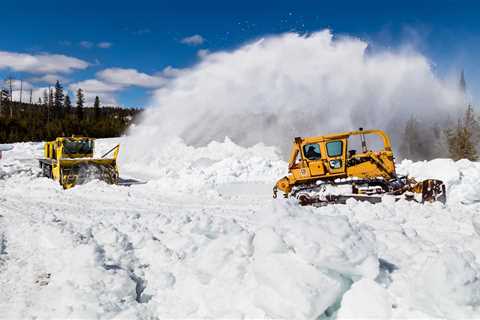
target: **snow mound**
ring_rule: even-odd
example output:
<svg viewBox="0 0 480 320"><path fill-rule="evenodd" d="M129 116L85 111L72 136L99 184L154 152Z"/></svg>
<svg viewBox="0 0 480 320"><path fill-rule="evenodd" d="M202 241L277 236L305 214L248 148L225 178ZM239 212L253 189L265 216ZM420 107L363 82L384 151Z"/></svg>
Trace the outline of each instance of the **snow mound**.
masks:
<svg viewBox="0 0 480 320"><path fill-rule="evenodd" d="M185 194L201 194L211 197L223 192L223 185L233 186L248 183L271 183L286 173L287 164L281 159L278 149L260 144L247 148L241 147L232 142L229 138L225 138L224 142L212 142L205 146L196 148L187 145L180 139L175 139L162 146L161 151L157 154L147 153L140 156L132 152L134 156L125 154L120 163L122 170L132 176L149 180L148 188L155 189L164 194L171 196ZM127 139L125 145L125 149L135 149L134 141Z"/></svg>
<svg viewBox="0 0 480 320"><path fill-rule="evenodd" d="M399 173L407 173L419 179L440 178L447 182L448 202L427 204L403 201L387 201L377 204L350 201L346 204L319 208L301 207L289 199L272 199L271 189L276 180L285 175L287 166L275 149L261 144L248 148L240 147L228 139L201 147L192 147L179 140L163 145L158 157L139 153L127 155L129 138L97 140L99 154L121 141L120 170L122 176L145 179L147 183L126 187L95 181L64 191L57 182L39 176L37 159L42 153L41 144L32 143L18 144L0 162L0 313L8 318L256 318L287 318L310 319L360 316L371 318L474 318L480 315L479 279L480 275L480 205L477 182L480 169L476 162L439 159L427 162L402 162L398 167Z"/></svg>
<svg viewBox="0 0 480 320"><path fill-rule="evenodd" d="M480 202L480 184L477 182L480 181L480 163L471 161L464 159L456 162L450 159L434 159L436 160L413 162L409 160L403 160L396 169L398 173L415 177L419 180L428 179L440 179L446 184L447 190L447 201L452 202L460 202L466 204L470 204Z"/></svg>
<svg viewBox="0 0 480 320"><path fill-rule="evenodd" d="M341 302L341 306L337 314L337 319L353 319L357 318L366 319L390 319L391 317L392 311L390 298L387 291L377 283L369 279L363 279L351 285L353 286L344 294Z"/></svg>
<svg viewBox="0 0 480 320"><path fill-rule="evenodd" d="M423 272L420 273L417 280L417 286L421 288L417 292L418 302L430 313L440 317L456 318L461 314L465 317L472 317L480 314L480 266L475 260L475 256L470 251L461 251L452 247L448 247L443 250L435 257L430 258L424 268Z"/></svg>
<svg viewBox="0 0 480 320"><path fill-rule="evenodd" d="M255 233L254 244L254 273L259 287L255 296L255 304L265 310L269 317L303 318L314 319L323 314L330 314L353 281L362 277L375 278L378 273L378 258L375 253L373 244L375 236L360 228L353 228L345 217L335 217L312 214L289 204L273 206L270 210L262 212L264 223L270 227L263 227Z"/></svg>

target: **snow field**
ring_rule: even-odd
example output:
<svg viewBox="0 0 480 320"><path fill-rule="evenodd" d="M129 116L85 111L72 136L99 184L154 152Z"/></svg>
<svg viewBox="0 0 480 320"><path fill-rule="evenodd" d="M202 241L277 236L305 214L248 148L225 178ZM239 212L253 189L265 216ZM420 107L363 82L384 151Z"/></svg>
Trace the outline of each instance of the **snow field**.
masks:
<svg viewBox="0 0 480 320"><path fill-rule="evenodd" d="M456 162L446 159L414 163L406 160L399 164L398 171L420 178L440 178L447 182L448 202L446 206L436 203L423 205L404 201L373 204L350 201L346 204L320 208L300 207L290 200L271 200L271 188L276 180L286 174L286 165L274 148L259 145L249 148L239 147L229 140L196 148L185 145L181 140L172 141L158 156L124 153L130 142L121 139L98 140L98 154L120 141L122 145L120 160L120 175L148 180L146 184L134 185L130 187L112 186L96 181L64 191L56 182L36 176L39 170L34 158L42 156L41 144L28 143L16 144L14 150L6 153L0 164L0 313L2 318L163 318L167 317L262 318L397 318L480 318L480 192L478 188L480 164L463 160Z"/></svg>

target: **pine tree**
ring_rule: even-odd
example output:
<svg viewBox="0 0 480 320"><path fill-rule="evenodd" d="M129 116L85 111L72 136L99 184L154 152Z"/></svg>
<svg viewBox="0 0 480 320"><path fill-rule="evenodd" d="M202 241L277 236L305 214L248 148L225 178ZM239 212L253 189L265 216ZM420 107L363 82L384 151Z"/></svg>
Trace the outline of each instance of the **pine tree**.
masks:
<svg viewBox="0 0 480 320"><path fill-rule="evenodd" d="M457 127L453 129L447 129L446 133L450 157L455 160L464 159L468 159L474 161L478 159L476 147L480 140L480 126L476 118L472 107L469 104L462 120L458 118Z"/></svg>
<svg viewBox="0 0 480 320"><path fill-rule="evenodd" d="M80 88L78 88L76 96L77 96L76 105L77 119L80 121L82 121L84 117L84 114L83 109L85 100L83 92L84 91Z"/></svg>
<svg viewBox="0 0 480 320"><path fill-rule="evenodd" d="M472 139L472 143L477 145L480 141L480 125L477 119L474 111L472 106L468 104L467 109L465 115L464 122L465 120L465 126L471 133Z"/></svg>
<svg viewBox="0 0 480 320"><path fill-rule="evenodd" d="M94 115L95 121L98 121L100 117L100 101L98 96L96 96L94 102Z"/></svg>
<svg viewBox="0 0 480 320"><path fill-rule="evenodd" d="M49 96L49 91L47 91L46 88L43 92L43 110L44 116L47 120L48 123L50 120L50 110L49 101L50 103Z"/></svg>
<svg viewBox="0 0 480 320"><path fill-rule="evenodd" d="M48 106L48 91L45 89L43 92L43 105Z"/></svg>
<svg viewBox="0 0 480 320"><path fill-rule="evenodd" d="M400 155L404 158L416 161L422 159L421 153L422 145L420 137L419 128L416 118L412 115L406 124L403 136L403 140L400 146Z"/></svg>
<svg viewBox="0 0 480 320"><path fill-rule="evenodd" d="M63 118L63 111L64 95L63 88L58 80L57 80L55 85L54 102L54 113L56 118Z"/></svg>
<svg viewBox="0 0 480 320"><path fill-rule="evenodd" d="M66 96L65 94L64 107L67 115L69 115L71 112L72 106L70 98L68 94Z"/></svg>
<svg viewBox="0 0 480 320"><path fill-rule="evenodd" d="M459 89L464 95L466 92L466 82L464 72L464 70L462 69L459 82Z"/></svg>
<svg viewBox="0 0 480 320"><path fill-rule="evenodd" d="M53 92L51 88L49 86L48 99L48 106L50 109L53 105Z"/></svg>
<svg viewBox="0 0 480 320"><path fill-rule="evenodd" d="M431 144L432 144L432 158L448 158L449 156L447 137L444 128L448 128L451 124L449 118L440 123L438 122L434 123L431 129L433 134L434 140Z"/></svg>

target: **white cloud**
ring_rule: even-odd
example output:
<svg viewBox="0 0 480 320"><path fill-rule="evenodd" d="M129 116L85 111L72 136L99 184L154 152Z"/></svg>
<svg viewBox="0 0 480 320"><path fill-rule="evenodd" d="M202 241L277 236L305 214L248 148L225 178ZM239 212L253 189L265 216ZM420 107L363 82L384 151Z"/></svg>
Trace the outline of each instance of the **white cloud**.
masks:
<svg viewBox="0 0 480 320"><path fill-rule="evenodd" d="M88 49L93 47L94 44L92 42L88 41L81 41L79 44L81 47L86 48Z"/></svg>
<svg viewBox="0 0 480 320"><path fill-rule="evenodd" d="M97 77L106 82L118 85L125 86L135 86L151 88L157 88L161 86L165 83L165 79L161 76L152 76L138 71L134 69L114 68L110 68L101 71L97 73Z"/></svg>
<svg viewBox="0 0 480 320"><path fill-rule="evenodd" d="M94 102L95 97L97 96L100 98L102 105L119 105L115 97L115 92L122 88L118 87L110 86L99 81L94 79L91 79L70 85L69 89L75 93L80 87L83 90L86 106L92 106Z"/></svg>
<svg viewBox="0 0 480 320"><path fill-rule="evenodd" d="M132 32L132 34L137 35L142 35L146 34L151 33L151 30L148 28L143 28L145 29L140 29Z"/></svg>
<svg viewBox="0 0 480 320"><path fill-rule="evenodd" d="M48 87L42 87L38 88L32 88L32 103L37 103L39 98L43 98L43 94L44 90L48 91ZM23 88L22 93L22 102L29 102L30 100L30 88L27 89ZM15 101L20 101L20 90L18 89L12 91L12 99Z"/></svg>
<svg viewBox="0 0 480 320"><path fill-rule="evenodd" d="M97 44L97 47L104 49L111 48L113 44L110 42L101 42Z"/></svg>
<svg viewBox="0 0 480 320"><path fill-rule="evenodd" d="M209 50L207 49L201 49L197 51L197 56L201 58L203 58L207 56L209 52Z"/></svg>
<svg viewBox="0 0 480 320"><path fill-rule="evenodd" d="M124 88L123 87L123 86L118 84L114 84L105 82L95 79L89 79L87 80L86 80L71 84L69 87L72 91L76 91L79 88L83 89L86 92L116 92Z"/></svg>
<svg viewBox="0 0 480 320"><path fill-rule="evenodd" d="M89 79L69 85L69 89L75 93L80 87L84 93L87 106L92 105L96 95L100 98L102 105L119 105L115 97L115 93L125 88L124 86L117 84L108 83L97 79Z"/></svg>
<svg viewBox="0 0 480 320"><path fill-rule="evenodd" d="M103 49L111 48L113 44L110 42L104 41L97 43L96 43L89 41L81 41L78 45L84 48L89 49L96 47Z"/></svg>
<svg viewBox="0 0 480 320"><path fill-rule="evenodd" d="M99 97L101 106L118 106L119 104L116 98L113 94L106 92L84 92L85 102L86 107L93 106L95 98L97 95Z"/></svg>
<svg viewBox="0 0 480 320"><path fill-rule="evenodd" d="M11 85L12 83L12 91L16 90L20 90L21 86L24 91L33 87L31 83L27 81L23 80L23 81L17 79L13 79ZM4 83L4 88L7 89L9 88L10 84L8 80L7 79Z"/></svg>
<svg viewBox="0 0 480 320"><path fill-rule="evenodd" d="M59 72L63 73L70 72L76 69L85 69L90 65L87 62L76 58L58 54L50 54L46 53L38 54L29 54L12 52L0 51L0 69L11 69L17 71L36 73L50 73Z"/></svg>
<svg viewBox="0 0 480 320"><path fill-rule="evenodd" d="M161 71L157 73L154 74L157 76L162 76L166 78L171 78L176 77L182 74L185 71L182 69L178 69L171 66L167 66Z"/></svg>
<svg viewBox="0 0 480 320"><path fill-rule="evenodd" d="M195 46L203 44L205 41L205 40L201 35L197 34L183 38L180 42L184 44Z"/></svg>
<svg viewBox="0 0 480 320"><path fill-rule="evenodd" d="M74 83L69 86L70 90L75 91L79 88L83 88L87 101L92 101L92 104L95 96L99 96L102 101L110 105L118 105L114 95L130 86L133 86L156 89L161 87L173 78L177 77L182 74L182 70L168 66L162 71L151 75L144 73L132 68L111 68L105 69L97 73L95 79L90 79Z"/></svg>
<svg viewBox="0 0 480 320"><path fill-rule="evenodd" d="M38 77L30 78L30 81L34 82L41 83L55 84L57 80L61 82L62 83L68 82L68 79L60 75L56 74L48 74Z"/></svg>

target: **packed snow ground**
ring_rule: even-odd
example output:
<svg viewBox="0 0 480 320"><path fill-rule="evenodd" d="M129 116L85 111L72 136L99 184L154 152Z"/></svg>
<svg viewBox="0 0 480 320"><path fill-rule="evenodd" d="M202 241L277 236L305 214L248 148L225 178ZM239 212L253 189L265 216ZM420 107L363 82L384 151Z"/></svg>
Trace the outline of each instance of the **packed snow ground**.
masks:
<svg viewBox="0 0 480 320"><path fill-rule="evenodd" d="M274 182L286 173L286 164L273 148L260 145L249 148L239 147L227 139L224 143L212 143L205 147L192 148L176 140L160 154L150 159L120 154L120 175L148 180L146 184L114 186L95 181L65 191L55 182L38 176L39 170L35 158L42 156L42 145L37 143L18 143L0 162L0 318L141 318L145 319L182 317L237 318L403 318L480 318L480 164L467 161L436 160L429 162L401 162L398 171L422 178L440 178L448 184L448 204L420 204L404 201L373 204L352 201L347 204L320 208L298 207L293 201L271 198L271 189ZM107 139L96 142L100 153L113 145L120 139Z"/></svg>

